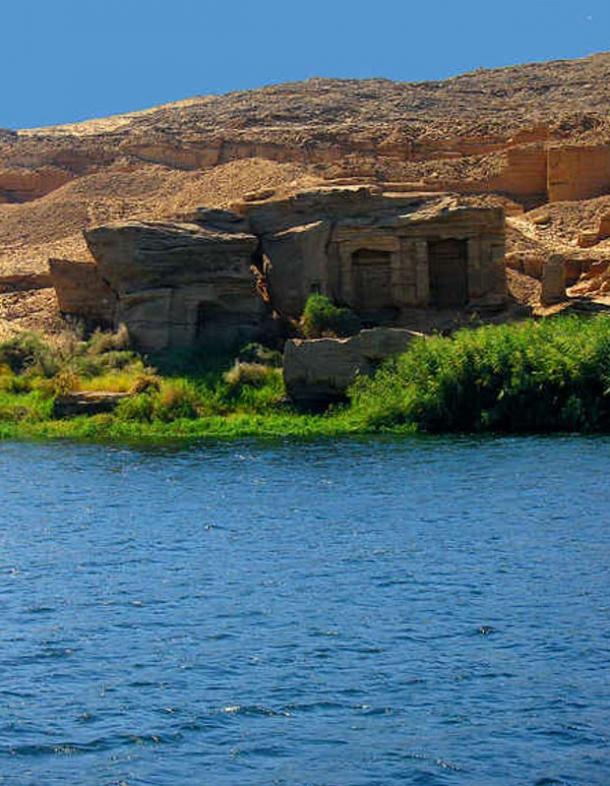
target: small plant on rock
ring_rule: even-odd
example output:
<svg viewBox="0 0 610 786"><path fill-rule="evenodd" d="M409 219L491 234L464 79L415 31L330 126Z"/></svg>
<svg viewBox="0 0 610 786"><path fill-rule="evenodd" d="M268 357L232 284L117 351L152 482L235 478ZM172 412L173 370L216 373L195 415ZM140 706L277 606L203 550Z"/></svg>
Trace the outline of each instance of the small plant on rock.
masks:
<svg viewBox="0 0 610 786"><path fill-rule="evenodd" d="M317 294L311 294L308 299L300 321L300 327L303 334L306 338L318 338L326 336L343 337L353 335L361 329L360 321L351 309L337 306L325 295Z"/></svg>

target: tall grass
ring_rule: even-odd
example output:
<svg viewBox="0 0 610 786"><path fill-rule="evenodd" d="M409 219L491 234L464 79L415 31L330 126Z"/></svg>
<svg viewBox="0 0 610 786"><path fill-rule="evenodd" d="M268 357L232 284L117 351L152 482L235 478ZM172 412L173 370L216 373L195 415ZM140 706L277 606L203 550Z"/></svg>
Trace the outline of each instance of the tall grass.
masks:
<svg viewBox="0 0 610 786"><path fill-rule="evenodd" d="M537 322L531 321L510 325L481 327L475 330L463 329L450 338L435 337L414 342L407 353L386 365L371 379L362 379L351 389L351 413L363 429L386 429L409 423L424 431L478 431L493 430L513 432L570 431L608 431L610 427L610 317L600 316L595 318L563 317Z"/></svg>
<svg viewBox="0 0 610 786"><path fill-rule="evenodd" d="M383 365L373 377L360 379L349 391L349 403L320 415L304 415L295 411L286 398L281 369L226 357L207 364L201 357L190 372L157 374L129 350L117 348L113 340L96 337L95 350L78 341L74 353L52 355L53 364L43 353L34 358L29 340L24 343L24 363L17 359L13 370L14 346L0 359L0 437L17 436L25 437L139 440L188 439L199 437L276 436L333 436L345 434L481 431L528 432L563 431L610 432L610 317L559 317L543 321L461 330L449 338L439 337L415 340L405 354ZM133 393L110 414L53 421L53 397L67 387L82 389L128 390ZM51 376L44 376L44 369L55 370Z"/></svg>

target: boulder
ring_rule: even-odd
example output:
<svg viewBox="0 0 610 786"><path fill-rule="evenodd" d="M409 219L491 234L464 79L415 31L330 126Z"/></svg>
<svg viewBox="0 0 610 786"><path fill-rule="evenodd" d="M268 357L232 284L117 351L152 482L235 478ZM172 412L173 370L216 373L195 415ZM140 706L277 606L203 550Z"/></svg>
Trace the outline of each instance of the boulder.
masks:
<svg viewBox="0 0 610 786"><path fill-rule="evenodd" d="M589 248L593 247L599 243L600 239L600 235L599 231L586 230L579 233L577 237L577 245L581 248Z"/></svg>
<svg viewBox="0 0 610 786"><path fill-rule="evenodd" d="M566 295L566 286L565 261L561 256L555 255L548 260L544 266L542 278L541 301L544 305L553 305L565 299Z"/></svg>
<svg viewBox="0 0 610 786"><path fill-rule="evenodd" d="M526 275L539 280L542 279L544 264L544 258L537 254L523 254L523 273Z"/></svg>
<svg viewBox="0 0 610 786"><path fill-rule="evenodd" d="M59 308L61 314L76 315L93 324L108 326L113 325L117 303L115 294L99 275L99 271L96 265L90 262L50 258L49 263L50 279L56 292Z"/></svg>
<svg viewBox="0 0 610 786"><path fill-rule="evenodd" d="M68 393L57 397L54 403L53 416L58 419L83 415L91 415L112 412L123 399L130 397L131 393L121 392L82 391Z"/></svg>
<svg viewBox="0 0 610 786"><path fill-rule="evenodd" d="M403 353L413 339L422 335L406 329L380 327L362 331L350 338L325 338L309 340L292 339L285 344L283 373L287 392L294 403L305 409L321 409L331 403L344 400L348 388L360 374L372 374L382 361L390 357Z"/></svg>
<svg viewBox="0 0 610 786"><path fill-rule="evenodd" d="M600 240L607 239L610 235L610 213L605 213L600 219L599 225L598 236Z"/></svg>
<svg viewBox="0 0 610 786"><path fill-rule="evenodd" d="M258 244L257 238L245 232L230 232L188 223L117 222L86 231L86 239L102 279L108 282L118 299L115 322L125 324L136 347L147 352L183 347L206 346L216 349L258 339L268 308L256 292L256 280L252 267ZM231 215L215 213L202 216L207 222L231 223Z"/></svg>

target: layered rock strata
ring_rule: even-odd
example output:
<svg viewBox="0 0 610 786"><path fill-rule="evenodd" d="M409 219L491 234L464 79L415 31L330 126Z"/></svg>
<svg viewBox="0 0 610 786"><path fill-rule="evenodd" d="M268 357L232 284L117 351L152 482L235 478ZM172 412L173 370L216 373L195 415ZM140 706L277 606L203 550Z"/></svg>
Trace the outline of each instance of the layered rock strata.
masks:
<svg viewBox="0 0 610 786"><path fill-rule="evenodd" d="M310 293L320 293L354 310L366 325L403 325L410 309L474 309L478 311L501 308L507 299L504 263L504 215L501 208L472 206L447 195L413 194L384 194L375 188L351 187L320 189L299 193L287 199L238 204L238 212L200 208L180 223L116 222L87 231L85 235L95 266L53 262L51 272L63 310L91 317L99 297L100 312L113 313L114 324L125 323L136 346L148 351L187 346L221 347L269 334L271 313L289 322L299 319ZM82 282L82 298L79 304L78 281Z"/></svg>

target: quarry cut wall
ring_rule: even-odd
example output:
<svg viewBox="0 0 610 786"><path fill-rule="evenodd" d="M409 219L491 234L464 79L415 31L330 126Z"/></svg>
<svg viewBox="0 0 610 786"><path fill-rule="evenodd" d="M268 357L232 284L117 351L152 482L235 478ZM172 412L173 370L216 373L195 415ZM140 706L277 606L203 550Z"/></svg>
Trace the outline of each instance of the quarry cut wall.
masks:
<svg viewBox="0 0 610 786"><path fill-rule="evenodd" d="M610 192L610 145L584 146L568 145L566 146L553 146L548 149L548 201L552 202L590 199Z"/></svg>

